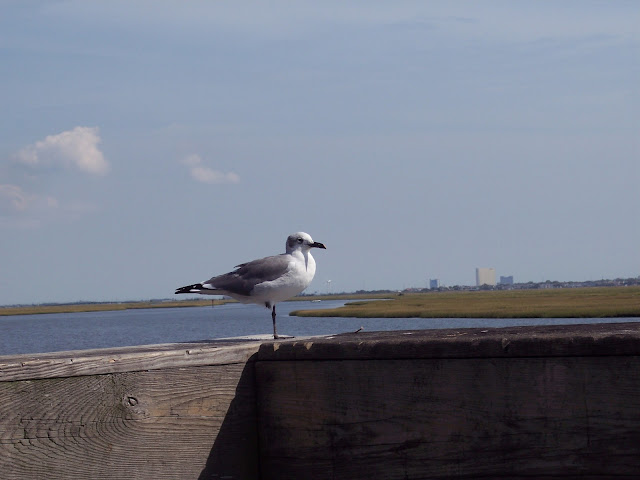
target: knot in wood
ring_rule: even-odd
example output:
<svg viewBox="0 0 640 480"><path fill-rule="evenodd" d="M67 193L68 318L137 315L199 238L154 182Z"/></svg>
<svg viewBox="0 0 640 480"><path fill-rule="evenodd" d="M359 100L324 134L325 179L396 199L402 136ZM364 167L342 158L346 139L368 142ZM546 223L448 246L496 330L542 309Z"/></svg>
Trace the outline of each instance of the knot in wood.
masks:
<svg viewBox="0 0 640 480"><path fill-rule="evenodd" d="M135 397L129 396L127 398L127 402L129 406L135 406L139 403L137 399Z"/></svg>

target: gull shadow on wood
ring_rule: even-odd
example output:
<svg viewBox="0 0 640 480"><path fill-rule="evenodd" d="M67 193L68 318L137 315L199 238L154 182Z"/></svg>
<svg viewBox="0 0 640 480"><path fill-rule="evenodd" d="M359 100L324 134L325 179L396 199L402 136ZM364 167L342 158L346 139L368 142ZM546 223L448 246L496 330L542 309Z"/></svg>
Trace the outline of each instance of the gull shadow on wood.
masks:
<svg viewBox="0 0 640 480"><path fill-rule="evenodd" d="M259 477L258 448L255 378L253 356L245 364L239 376L235 394L230 403L208 457L204 468L199 476L199 480L212 479L255 479Z"/></svg>

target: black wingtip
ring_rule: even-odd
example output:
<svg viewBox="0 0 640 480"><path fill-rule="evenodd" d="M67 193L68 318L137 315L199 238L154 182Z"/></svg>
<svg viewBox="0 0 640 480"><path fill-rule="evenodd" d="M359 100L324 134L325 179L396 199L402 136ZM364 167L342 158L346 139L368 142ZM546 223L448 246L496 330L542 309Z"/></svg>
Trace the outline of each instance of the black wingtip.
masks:
<svg viewBox="0 0 640 480"><path fill-rule="evenodd" d="M176 289L175 294L192 293L196 293L198 292L193 292L191 291L195 289L199 290L203 288L202 284L198 283L199 284L194 284L182 287Z"/></svg>

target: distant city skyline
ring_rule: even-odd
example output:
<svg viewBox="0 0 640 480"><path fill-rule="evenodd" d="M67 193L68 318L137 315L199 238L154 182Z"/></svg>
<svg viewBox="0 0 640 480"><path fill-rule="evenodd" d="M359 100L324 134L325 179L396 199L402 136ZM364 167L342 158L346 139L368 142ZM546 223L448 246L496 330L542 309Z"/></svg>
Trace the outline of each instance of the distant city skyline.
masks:
<svg viewBox="0 0 640 480"><path fill-rule="evenodd" d="M512 285L514 282L514 278L511 274L510 276L500 276L499 284L509 285Z"/></svg>
<svg viewBox="0 0 640 480"><path fill-rule="evenodd" d="M488 285L489 286L496 286L496 272L494 268L487 267L485 268L476 268L476 286Z"/></svg>

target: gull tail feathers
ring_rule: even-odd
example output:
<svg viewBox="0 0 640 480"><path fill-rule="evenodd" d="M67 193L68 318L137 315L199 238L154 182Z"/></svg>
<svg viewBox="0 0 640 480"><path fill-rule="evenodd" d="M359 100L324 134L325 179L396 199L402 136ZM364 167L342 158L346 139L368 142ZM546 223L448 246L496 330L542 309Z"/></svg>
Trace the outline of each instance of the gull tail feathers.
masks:
<svg viewBox="0 0 640 480"><path fill-rule="evenodd" d="M206 294L220 294L217 290L212 288L208 288L204 286L200 283L190 285L186 286L176 289L175 294L191 293Z"/></svg>

